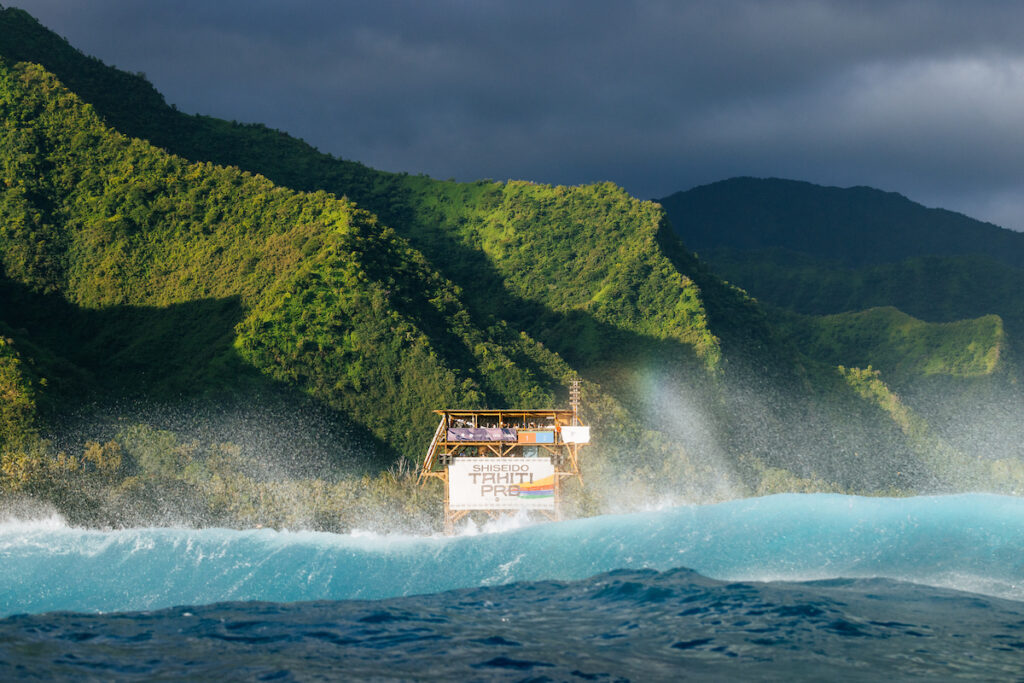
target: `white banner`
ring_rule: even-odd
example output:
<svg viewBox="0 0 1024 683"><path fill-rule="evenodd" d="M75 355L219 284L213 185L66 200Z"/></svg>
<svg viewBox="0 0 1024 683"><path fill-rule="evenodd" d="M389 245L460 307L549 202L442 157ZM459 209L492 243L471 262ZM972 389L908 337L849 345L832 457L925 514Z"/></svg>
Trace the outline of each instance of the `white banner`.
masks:
<svg viewBox="0 0 1024 683"><path fill-rule="evenodd" d="M590 426L563 426L561 429L562 439L564 443L586 444L590 443Z"/></svg>
<svg viewBox="0 0 1024 683"><path fill-rule="evenodd" d="M540 509L553 510L555 506L554 488L555 472L550 457L529 458L507 457L456 457L448 468L449 508L453 510Z"/></svg>

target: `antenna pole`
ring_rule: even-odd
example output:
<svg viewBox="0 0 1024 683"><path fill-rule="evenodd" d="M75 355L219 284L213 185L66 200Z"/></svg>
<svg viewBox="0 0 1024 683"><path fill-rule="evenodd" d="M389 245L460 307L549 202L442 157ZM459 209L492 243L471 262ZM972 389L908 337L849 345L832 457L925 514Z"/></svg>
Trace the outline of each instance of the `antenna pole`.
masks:
<svg viewBox="0 0 1024 683"><path fill-rule="evenodd" d="M580 381L579 377L574 375L570 383L569 393L570 397L570 405L573 411L573 425L575 426L580 424L578 415L580 403Z"/></svg>

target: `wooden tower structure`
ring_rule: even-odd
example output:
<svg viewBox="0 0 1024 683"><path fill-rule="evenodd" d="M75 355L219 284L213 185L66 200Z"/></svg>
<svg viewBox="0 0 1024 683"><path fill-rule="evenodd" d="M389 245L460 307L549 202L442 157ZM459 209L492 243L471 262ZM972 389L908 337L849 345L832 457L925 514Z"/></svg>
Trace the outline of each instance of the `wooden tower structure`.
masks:
<svg viewBox="0 0 1024 683"><path fill-rule="evenodd" d="M446 533L452 533L456 523L474 510L484 511L492 517L520 510L536 511L552 519L558 519L562 479L569 477L581 478L579 466L580 449L590 443L590 428L579 422L579 380L574 380L570 388L570 409L461 410L457 409L434 410L439 422L420 469L419 484L431 479L439 479L444 487L444 519Z"/></svg>

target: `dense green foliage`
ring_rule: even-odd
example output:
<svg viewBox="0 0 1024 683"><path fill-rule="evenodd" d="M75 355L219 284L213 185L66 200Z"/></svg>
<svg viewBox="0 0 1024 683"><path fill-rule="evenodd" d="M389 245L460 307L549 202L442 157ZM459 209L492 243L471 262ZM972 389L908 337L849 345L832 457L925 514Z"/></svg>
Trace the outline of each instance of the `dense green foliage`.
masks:
<svg viewBox="0 0 1024 683"><path fill-rule="evenodd" d="M36 296L57 292L78 309L93 311L147 307L157 311L197 302L226 302L206 309L210 317L190 324L234 333L232 344L221 343L214 358L188 345L177 350L179 357L147 358L143 347L124 360L143 366L158 360L171 365L193 365L199 385L230 380L200 373L235 368L240 360L347 412L400 452L412 452L430 430L428 406L433 403L475 406L485 402L550 402L552 378L515 365L507 356L527 353L518 335L507 354L502 342L473 326L458 299L458 290L432 270L421 255L369 214L326 193L300 194L234 169L186 162L109 130L39 67L21 65L4 69L0 89L4 144L0 148L8 185L0 200L0 241L5 275ZM106 350L98 348L91 359L67 351L93 370L106 364ZM120 330L134 336L151 334L151 326ZM17 121L26 110L35 113L29 128ZM187 338L193 332L187 327L169 332ZM29 296L23 309L35 307Z"/></svg>
<svg viewBox="0 0 1024 683"><path fill-rule="evenodd" d="M484 315L485 328L461 305L459 288L438 274L416 250L372 215L326 193L299 194L235 169L189 162L112 131L49 74L35 65L4 63L0 92L3 119L5 184L2 232L4 318L64 362L51 365L62 380L109 395L198 396L264 387L268 378L284 389L297 388L369 431L385 450L417 458L433 428L430 408L447 405L551 405L570 369L558 356L502 320ZM615 400L592 388L588 393L611 414L626 415ZM704 328L696 335L713 351L714 339ZM686 321L668 334L689 339ZM56 392L57 402L74 403L73 392ZM662 269L682 287L686 281L663 263ZM671 312L682 316L700 305L691 302ZM663 457L686 456L670 447ZM632 201L616 190L616 201Z"/></svg>
<svg viewBox="0 0 1024 683"><path fill-rule="evenodd" d="M525 182L456 183L382 172L323 154L277 131L177 113L146 81L85 57L19 10L0 10L0 398L0 487L8 494L44 498L90 523L133 523L143 519L191 519L214 523L352 527L383 503L417 518L425 505L438 505L437 491L413 489L406 467L421 456L435 424L431 409L446 407L544 407L565 404L567 378L582 375L584 414L599 436L584 464L588 487L574 496L580 511L615 509L659 495L708 499L781 490L906 492L945 484L920 446L921 436L835 365L874 362L888 374L977 376L1002 363L1002 328L993 317L945 328L901 319L898 313L828 321L791 320L780 329L747 294L722 281L683 247L657 204L637 200L612 184L557 188ZM286 403L299 412L322 411L345 437L316 476L272 473L264 452L216 439L195 439L135 423L132 401L165 404ZM60 428L71 413L87 425L70 436ZM95 405L108 421L90 420ZM398 473L385 468L400 457Z"/></svg>
<svg viewBox="0 0 1024 683"><path fill-rule="evenodd" d="M258 125L229 124L207 117L184 115L169 108L145 80L110 69L82 55L17 9L0 13L0 28L18 37L0 48L10 59L36 61L54 73L114 128L186 158L237 167L266 176L280 185L307 191L324 190L351 199L413 242L451 281L461 285L472 310L507 320L521 310L519 327L540 338L539 332L554 324L579 329L593 338L603 322L660 338L674 338L695 347L713 365L716 357L715 341L707 326L700 298L690 279L667 264L655 245L664 218L656 205L637 201L610 184L558 189L531 183L456 183L382 172L319 153L300 141ZM616 348L618 340L592 341L606 350Z"/></svg>
<svg viewBox="0 0 1024 683"><path fill-rule="evenodd" d="M995 372L1003 345L1004 335L1002 320L995 315L949 323L926 323L890 307L826 316L803 316L791 318L791 330L813 357L822 359L832 365L852 364L858 367L877 366L887 376L900 384L914 377L940 374L955 377L981 377Z"/></svg>
<svg viewBox="0 0 1024 683"><path fill-rule="evenodd" d="M25 368L24 363L10 338L0 337L0 450L19 447L25 439L34 435L36 419L36 404L33 389Z"/></svg>

